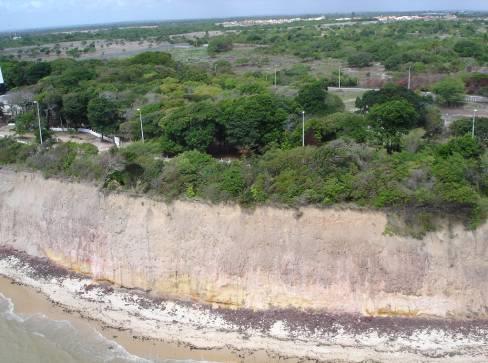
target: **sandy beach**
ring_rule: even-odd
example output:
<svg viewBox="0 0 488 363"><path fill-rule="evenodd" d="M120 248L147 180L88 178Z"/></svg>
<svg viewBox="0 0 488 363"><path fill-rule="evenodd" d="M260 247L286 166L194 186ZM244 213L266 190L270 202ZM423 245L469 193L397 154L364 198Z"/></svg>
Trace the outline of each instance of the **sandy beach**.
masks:
<svg viewBox="0 0 488 363"><path fill-rule="evenodd" d="M12 300L16 313L23 315L43 314L51 320L68 321L79 329L85 329L89 326L95 329L108 339L116 342L126 349L129 353L143 358L152 359L168 359L183 360L187 359L216 362L238 362L239 358L236 353L227 349L211 350L201 350L176 343L171 343L134 337L131 331L126 331L109 327L98 321L81 317L77 312L71 312L60 306L54 304L45 296L32 287L20 284L6 277L0 276L0 292L6 297ZM255 357L261 359L260 355L264 355L264 352L257 352Z"/></svg>
<svg viewBox="0 0 488 363"><path fill-rule="evenodd" d="M335 316L294 311L257 312L224 310L196 304L152 298L144 292L113 287L107 284L98 284L86 277L71 273L52 264L46 260L36 259L12 250L3 250L0 256L0 292L13 300L18 312L26 314L41 312L55 319L63 319L86 324L87 320L107 337L119 343L131 353L144 357L206 360L220 362L305 362L309 361L362 362L366 361L389 362L486 362L488 358L488 323L484 321L460 321L366 318L346 316Z"/></svg>
<svg viewBox="0 0 488 363"><path fill-rule="evenodd" d="M188 359L207 362L223 362L227 363L238 362L274 362L278 363L317 362L304 359L288 358L264 351L240 351L226 347L218 349L200 349L180 343L167 342L134 335L133 331L114 328L106 325L99 321L82 316L77 312L68 310L64 307L53 303L40 291L0 275L0 293L13 301L16 313L23 315L43 314L50 319L68 321L79 329L85 329L89 326L95 329L108 339L116 342L126 349L129 353L143 358L165 360L169 359L182 360Z"/></svg>
<svg viewBox="0 0 488 363"><path fill-rule="evenodd" d="M90 316L83 315L78 311L73 310L69 307L53 301L44 293L42 289L33 287L0 274L0 293L12 300L17 314L27 315L42 314L50 319L68 321L80 329L85 329L89 326L95 329L108 339L114 341L122 346L131 354L147 359L166 360L170 359L181 360L189 359L198 361L226 363L241 362L257 363L262 362L279 363L316 362L316 360L301 359L285 357L275 353L262 350L238 350L234 348L225 346L218 348L201 348L178 342L171 342L147 337L131 329L123 329L110 326Z"/></svg>

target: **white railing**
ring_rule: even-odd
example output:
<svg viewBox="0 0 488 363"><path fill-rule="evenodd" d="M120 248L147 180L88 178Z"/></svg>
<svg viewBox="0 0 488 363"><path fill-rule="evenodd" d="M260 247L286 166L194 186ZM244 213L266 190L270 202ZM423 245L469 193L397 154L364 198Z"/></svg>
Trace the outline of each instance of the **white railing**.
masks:
<svg viewBox="0 0 488 363"><path fill-rule="evenodd" d="M488 97L479 96L475 95L467 95L465 98L465 102L472 103L488 103Z"/></svg>
<svg viewBox="0 0 488 363"><path fill-rule="evenodd" d="M110 142L114 144L118 147L120 147L120 138L115 136L112 138L107 137L90 129L84 128L79 128L75 130L81 133L88 134L97 138L101 139L102 141L106 141ZM58 132L68 132L74 129L62 128L56 128L52 127L54 128L50 128L51 131Z"/></svg>

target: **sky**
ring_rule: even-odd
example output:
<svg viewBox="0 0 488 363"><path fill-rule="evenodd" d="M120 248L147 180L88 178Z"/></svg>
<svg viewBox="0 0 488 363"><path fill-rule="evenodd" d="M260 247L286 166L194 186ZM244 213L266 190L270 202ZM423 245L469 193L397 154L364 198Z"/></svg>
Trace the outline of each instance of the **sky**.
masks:
<svg viewBox="0 0 488 363"><path fill-rule="evenodd" d="M382 11L435 10L488 10L488 0L334 0L0 0L0 31L92 24L128 21L209 18L260 15L295 14L314 14L339 12Z"/></svg>

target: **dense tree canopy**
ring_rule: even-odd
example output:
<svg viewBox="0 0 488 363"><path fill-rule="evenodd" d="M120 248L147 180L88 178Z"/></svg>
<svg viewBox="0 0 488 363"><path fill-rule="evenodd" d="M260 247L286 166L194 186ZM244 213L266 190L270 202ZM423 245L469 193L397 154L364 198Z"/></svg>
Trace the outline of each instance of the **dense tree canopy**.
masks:
<svg viewBox="0 0 488 363"><path fill-rule="evenodd" d="M167 198L198 198L216 202L231 201L243 204L274 203L292 206L347 203L408 213L406 224L418 217L419 224L408 232L419 236L431 227L437 213L459 216L467 226L477 226L486 219L488 183L485 119L478 118L474 140L471 136L472 119L454 121L447 131L440 109L433 100L450 107L460 103L465 90L470 94L482 94L487 86L482 70L488 63L484 25L480 20L461 21L417 21L349 26L323 26L321 21L300 22L294 26L274 25L227 30L212 23L163 25L159 29L102 31L90 35L74 33L70 37L86 40L78 49L63 50L66 44L51 48L26 50L0 62L10 87L20 87L16 92L25 111L16 120L18 132L25 132L23 138L32 137L36 119L29 105L34 99L39 101L43 125L88 126L102 133L121 136L124 148L98 154L92 149L68 143L48 142L43 146L19 145L11 140L0 140L0 163L16 163L42 171L47 175L65 175L75 178L100 181L104 188L154 194ZM86 52L100 51L100 42L92 42L102 33L121 46L128 38L157 47L160 41L192 43L198 48L172 49L170 53L146 52L133 57L89 60ZM356 100L357 111L351 101L358 90L329 91L327 86L338 85L339 66L347 61L353 69L342 69L342 85L374 88ZM0 45L37 42L47 38L33 34L20 41L0 39ZM37 61L48 53L50 58L59 51L63 59L47 62ZM302 110L306 111L305 134L306 147L302 147ZM398 85L406 85L409 66L412 71L412 91ZM145 138L142 142L138 109L141 110ZM50 34L49 40L66 39L67 35ZM205 30L219 30L224 35L214 36ZM223 156L231 156L232 162L220 162ZM420 90L434 93L435 97L423 95ZM277 82L274 86L274 67L277 71ZM69 53L80 58L67 60ZM369 70L356 69L372 64ZM248 45L233 48L233 43Z"/></svg>
<svg viewBox="0 0 488 363"><path fill-rule="evenodd" d="M211 55L229 51L233 49L233 42L231 38L229 37L222 36L220 37L213 38L209 41L208 48L208 53Z"/></svg>
<svg viewBox="0 0 488 363"><path fill-rule="evenodd" d="M242 151L251 150L256 150L273 141L280 140L284 125L288 115L280 106L278 101L274 96L266 95L253 95L223 102L221 106L222 108L221 123L225 126L226 132L226 139L228 143Z"/></svg>
<svg viewBox="0 0 488 363"><path fill-rule="evenodd" d="M374 126L387 150L390 153L395 150L399 151L400 143L400 138L402 134L406 134L408 130L414 128L418 117L414 107L408 102L404 100L395 100L375 105L370 111L369 116L372 121Z"/></svg>
<svg viewBox="0 0 488 363"><path fill-rule="evenodd" d="M70 122L73 127L80 126L87 124L88 120L88 114L87 116L88 108L89 98L86 93L81 91L67 94L63 96L62 100L63 106L63 114L66 119Z"/></svg>
<svg viewBox="0 0 488 363"><path fill-rule="evenodd" d="M130 59L131 64L154 65L173 67L175 63L170 54L163 52L145 52L135 56Z"/></svg>
<svg viewBox="0 0 488 363"><path fill-rule="evenodd" d="M120 117L119 110L117 104L113 101L105 97L97 97L90 100L87 106L87 116L89 123L93 128L101 133L106 135L115 131L117 127Z"/></svg>
<svg viewBox="0 0 488 363"><path fill-rule="evenodd" d="M453 78L447 78L442 80L435 84L433 88L433 92L437 95L437 101L441 104L449 106L455 106L460 104L464 102L464 84L461 80Z"/></svg>
<svg viewBox="0 0 488 363"><path fill-rule="evenodd" d="M317 81L305 85L300 89L297 97L297 101L303 108L307 113L315 114L324 112L326 109L325 101L327 94L327 84L323 81Z"/></svg>
<svg viewBox="0 0 488 363"><path fill-rule="evenodd" d="M360 52L352 54L348 57L348 62L349 66L361 68L370 66L372 64L373 58L372 54L371 54L367 52Z"/></svg>
<svg viewBox="0 0 488 363"><path fill-rule="evenodd" d="M218 123L218 111L215 105L207 101L205 101L169 110L160 123L163 133L162 139L164 144L164 148L171 154L175 154L187 150L197 150L205 152L217 137Z"/></svg>

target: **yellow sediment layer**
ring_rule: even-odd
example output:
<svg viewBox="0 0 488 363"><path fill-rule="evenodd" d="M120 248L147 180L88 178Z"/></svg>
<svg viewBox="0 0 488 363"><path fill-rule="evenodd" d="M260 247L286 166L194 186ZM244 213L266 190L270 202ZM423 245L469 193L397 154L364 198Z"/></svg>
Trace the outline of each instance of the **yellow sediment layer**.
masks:
<svg viewBox="0 0 488 363"><path fill-rule="evenodd" d="M235 205L212 205L179 201L169 204L142 197L130 197L124 194L102 193L94 186L44 178L40 175L0 169L0 235L5 245L38 257L47 257L56 264L91 277L96 281L109 281L125 287L142 289L164 297L189 300L235 308L262 309L291 307L378 316L395 316L482 317L488 315L488 223L473 231L467 231L462 225L452 224L429 234L421 241L410 237L383 234L388 221L384 213L370 211L306 208L295 210L266 207L245 210Z"/></svg>

